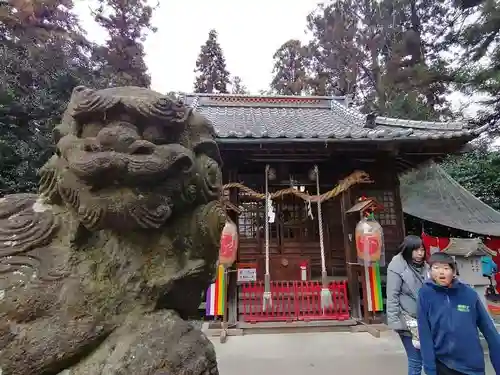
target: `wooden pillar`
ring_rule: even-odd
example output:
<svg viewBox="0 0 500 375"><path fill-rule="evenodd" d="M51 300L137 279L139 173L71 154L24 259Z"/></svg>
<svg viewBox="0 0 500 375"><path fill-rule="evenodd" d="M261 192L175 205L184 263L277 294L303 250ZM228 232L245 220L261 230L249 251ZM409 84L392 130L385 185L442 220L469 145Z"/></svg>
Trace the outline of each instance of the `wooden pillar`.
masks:
<svg viewBox="0 0 500 375"><path fill-rule="evenodd" d="M353 222L353 215L346 215L346 211L352 206L350 192L349 190L341 193L340 200L341 215L344 243L344 248L345 254L348 285L349 301L351 308L353 318L358 319L362 319L360 300L360 286L357 268L357 258L355 246L354 233L355 224Z"/></svg>
<svg viewBox="0 0 500 375"><path fill-rule="evenodd" d="M394 208L396 212L397 218L397 223L400 239L402 241L406 233L404 219L404 215L401 198L400 191L400 184L399 177L397 174L396 169L394 172Z"/></svg>

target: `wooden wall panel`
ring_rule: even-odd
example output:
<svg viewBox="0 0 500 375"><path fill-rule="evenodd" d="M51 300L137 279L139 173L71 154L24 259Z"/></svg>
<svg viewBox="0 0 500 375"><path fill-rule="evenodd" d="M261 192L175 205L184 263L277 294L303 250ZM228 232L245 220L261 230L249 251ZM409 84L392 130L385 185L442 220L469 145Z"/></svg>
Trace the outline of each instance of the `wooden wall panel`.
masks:
<svg viewBox="0 0 500 375"><path fill-rule="evenodd" d="M351 189L350 195L353 205L360 196L374 196L387 208L377 216L384 229L387 262L391 259L403 237L403 218L399 193L399 188L394 158L381 153L379 158L368 159L343 157L340 164L337 157L320 165L321 192L325 192L334 187L340 179L357 169L363 170L369 173L374 182L373 184L356 186ZM309 260L312 276L318 278L321 273L321 264L319 238L311 238L296 234L290 237L293 226L271 224L270 256L278 263L287 258L302 257ZM261 264L264 258L264 203L251 203L252 199L232 194L231 199L234 203L247 209L252 208L254 212L244 212L238 217L240 234L239 262L257 262ZM322 204L327 272L331 276L346 276L344 241L340 208L340 196ZM225 182L241 182L259 192L263 192L265 163L242 162L237 164L232 160L232 173L224 173ZM289 164L282 172L280 177L287 176L284 171L291 174L295 170L300 171L296 176L300 176L310 192L315 192L314 184L310 181L306 181L309 165ZM278 181L270 182L270 191L288 187L283 185L273 186ZM307 223L309 231L317 231L311 223ZM314 221L317 221L317 211L313 203Z"/></svg>

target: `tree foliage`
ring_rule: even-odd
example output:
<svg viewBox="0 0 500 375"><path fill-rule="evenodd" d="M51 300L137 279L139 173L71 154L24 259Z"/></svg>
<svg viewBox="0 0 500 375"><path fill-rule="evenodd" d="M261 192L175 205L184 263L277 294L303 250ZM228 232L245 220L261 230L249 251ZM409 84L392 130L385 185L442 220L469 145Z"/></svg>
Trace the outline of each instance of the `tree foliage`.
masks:
<svg viewBox="0 0 500 375"><path fill-rule="evenodd" d="M152 26L151 21L153 10L146 0L99 0L99 6L94 12L95 19L108 33L109 37L104 46L96 49L96 55L103 63L103 73L108 76L112 85L117 86L132 86L149 87L151 82L144 59L145 55L143 44L149 32L155 32L156 28Z"/></svg>
<svg viewBox="0 0 500 375"><path fill-rule="evenodd" d="M244 84L239 76L234 76L231 81L231 93L234 94L249 94L247 87Z"/></svg>
<svg viewBox="0 0 500 375"><path fill-rule="evenodd" d="M443 164L448 173L462 185L485 203L500 211L500 155L497 149L491 149L491 142L498 136L500 128L500 3L495 0L458 0L455 4L455 18L449 21L443 37L445 47L455 51L452 57L455 62L453 69L453 85L467 94L485 94L490 98L483 102L484 108L474 120L475 126L485 126L485 132L478 146L472 151L460 156L448 158Z"/></svg>
<svg viewBox="0 0 500 375"><path fill-rule="evenodd" d="M73 11L71 1L59 0L17 0L0 3L0 196L9 193L35 191L38 182L37 171L53 153L52 128L59 121L74 87L80 85L96 88L108 87L118 81L109 73L103 73L107 63L99 57L102 47L88 41Z"/></svg>
<svg viewBox="0 0 500 375"><path fill-rule="evenodd" d="M197 74L194 85L194 92L199 93L228 93L228 85L230 85L230 75L226 67L226 63L222 49L217 40L218 35L216 30L210 30L208 38L206 42L202 47L198 58L196 62L196 66L195 73Z"/></svg>
<svg viewBox="0 0 500 375"><path fill-rule="evenodd" d="M442 164L445 170L458 182L483 202L500 211L500 152L496 151L491 151L484 148L479 148L458 157L451 157Z"/></svg>
<svg viewBox="0 0 500 375"><path fill-rule="evenodd" d="M37 185L37 170L47 159L52 152L51 128L58 119L74 86L81 84L92 84L100 80L96 67L88 56L92 53L93 45L86 40L70 7L54 0L38 1L37 2L17 1L0 7L0 98L0 195L13 192L32 191Z"/></svg>
<svg viewBox="0 0 500 375"><path fill-rule="evenodd" d="M363 52L359 44L360 30L358 23L359 17L356 11L357 1L347 0L343 1L332 1L320 5L307 16L307 28L312 37L308 50L310 58L311 88L315 95L352 95L356 92L360 70L359 66Z"/></svg>
<svg viewBox="0 0 500 375"><path fill-rule="evenodd" d="M270 85L274 92L281 95L299 95L308 89L309 80L307 72L309 61L309 56L307 52L307 48L301 44L300 40L289 40L282 45L273 55L274 64L273 71L273 77Z"/></svg>
<svg viewBox="0 0 500 375"><path fill-rule="evenodd" d="M456 60L460 62L456 70L457 80L457 86L468 94L480 92L485 94L490 98L484 102L486 109L477 120L477 124L488 125L488 131L497 137L500 131L500 3L496 0L485 0L479 1L463 0L458 4L464 4L465 8L457 20L455 29L448 32L447 37L447 43L460 51L456 55Z"/></svg>
<svg viewBox="0 0 500 375"><path fill-rule="evenodd" d="M454 86L467 94L481 93L486 95L490 98L483 102L484 108L474 120L475 126L485 126L485 132L478 146L473 151L457 157L451 157L442 164L450 175L482 201L500 211L500 155L497 149L491 149L491 142L498 136L500 128L500 3L495 0L458 0L455 5L455 18L449 22L444 37L445 46L456 51L452 57L455 61L453 69Z"/></svg>

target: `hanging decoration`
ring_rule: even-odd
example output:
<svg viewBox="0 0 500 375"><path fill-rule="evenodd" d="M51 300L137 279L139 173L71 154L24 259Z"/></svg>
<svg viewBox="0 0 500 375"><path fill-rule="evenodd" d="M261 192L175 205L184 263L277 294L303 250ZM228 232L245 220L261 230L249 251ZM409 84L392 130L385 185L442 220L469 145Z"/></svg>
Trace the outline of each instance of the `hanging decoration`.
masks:
<svg viewBox="0 0 500 375"><path fill-rule="evenodd" d="M367 203L371 201L372 203L366 206L361 212L361 219L356 226L355 231L355 240L358 259L358 263L364 266L364 271L366 290L366 298L368 311L373 312L383 311L383 303L380 273L380 266L385 264L383 229L381 225L375 220L375 210L381 208L374 199L369 199L365 197L361 197L358 201Z"/></svg>
<svg viewBox="0 0 500 375"><path fill-rule="evenodd" d="M383 311L383 301L381 284L380 271L380 266L379 262L375 262L370 266L366 267L365 272L365 277L367 294L368 310L371 312Z"/></svg>
<svg viewBox="0 0 500 375"><path fill-rule="evenodd" d="M219 256L219 264L226 266L226 268L230 267L235 261L237 256L238 240L238 231L237 227L235 223L228 218L221 234L221 238Z"/></svg>
<svg viewBox="0 0 500 375"><path fill-rule="evenodd" d="M305 203L305 209L308 217L312 220L314 220L314 216L312 212L311 200L309 198Z"/></svg>
<svg viewBox="0 0 500 375"><path fill-rule="evenodd" d="M292 194L306 201L316 202L319 201L323 202L333 198L343 192L348 190L352 185L363 183L373 183L368 174L363 171L355 171L347 177L340 181L338 185L331 190L320 195L311 195L298 189L292 187L280 190L273 193L269 194L269 198L273 200ZM223 185L222 190L227 190L233 188L237 188L244 192L246 196L251 197L257 200L265 200L267 193L260 193L240 183L233 182Z"/></svg>
<svg viewBox="0 0 500 375"><path fill-rule="evenodd" d="M355 233L355 237L358 260L358 263L364 265L370 265L376 262L383 260L384 245L383 236L383 230L380 224L376 221L373 213L370 213L369 215L361 219L356 226Z"/></svg>
<svg viewBox="0 0 500 375"><path fill-rule="evenodd" d="M218 266L217 275L215 283L212 283L207 290L206 297L206 316L222 316L225 314L226 296L226 272L225 268L222 264Z"/></svg>
<svg viewBox="0 0 500 375"><path fill-rule="evenodd" d="M336 196L349 189L352 185L363 183L371 183L373 182L365 171L355 171L347 177L339 182L339 184L331 190L321 195L310 195L306 192L302 191L293 187L288 188L277 191L269 195L272 200L292 194L310 203L319 201L323 202L336 197ZM240 183L233 182L223 185L222 192L234 188L240 189L246 196L251 197L257 200L265 200L266 195L258 192ZM221 202L226 211L232 211L240 214L242 210L227 199L221 197ZM269 173L269 179L274 179L276 176L274 169L270 168ZM313 219L312 212L310 218Z"/></svg>
<svg viewBox="0 0 500 375"><path fill-rule="evenodd" d="M267 217L268 223L273 223L275 222L276 214L275 208L271 198L268 198L267 201L267 208L268 206Z"/></svg>
<svg viewBox="0 0 500 375"><path fill-rule="evenodd" d="M306 216L308 218L311 220L314 220L314 216L312 210L311 199L307 198L309 199L303 199L304 201ZM316 174L315 173L315 169L311 169L308 175L310 180L314 181L315 179ZM308 194L308 192L305 187L306 186L300 186L300 187L299 191Z"/></svg>

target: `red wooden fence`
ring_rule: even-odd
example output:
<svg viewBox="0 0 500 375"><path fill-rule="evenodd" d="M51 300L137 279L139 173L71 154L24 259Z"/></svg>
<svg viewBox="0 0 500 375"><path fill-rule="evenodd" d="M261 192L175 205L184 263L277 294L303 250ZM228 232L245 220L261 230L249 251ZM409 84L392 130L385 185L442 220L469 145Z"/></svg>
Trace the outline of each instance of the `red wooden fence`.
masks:
<svg viewBox="0 0 500 375"><path fill-rule="evenodd" d="M349 309L347 295L347 286L345 281L335 282L329 282L329 289L332 295L333 305L325 310L321 309L321 294L322 284L318 281L275 281L271 283L272 306L269 310L263 311L263 300L264 286L263 282L245 283L240 286L240 315L245 322L293 321L300 320L306 321L311 320L344 320L349 319Z"/></svg>

